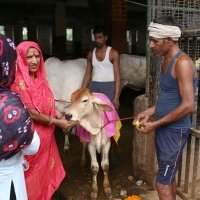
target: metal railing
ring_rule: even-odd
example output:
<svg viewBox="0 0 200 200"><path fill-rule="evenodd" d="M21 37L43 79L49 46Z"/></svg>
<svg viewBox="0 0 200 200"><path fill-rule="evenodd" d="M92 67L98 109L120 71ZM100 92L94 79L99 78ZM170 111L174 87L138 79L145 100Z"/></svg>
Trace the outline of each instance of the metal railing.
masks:
<svg viewBox="0 0 200 200"><path fill-rule="evenodd" d="M181 164L179 167L179 169L177 177L177 192L180 197L184 200L197 200L198 197L199 199L198 188L200 191L200 169L199 165L200 153L200 130L195 129L191 127L191 132L188 140L187 147L184 152L183 155Z"/></svg>

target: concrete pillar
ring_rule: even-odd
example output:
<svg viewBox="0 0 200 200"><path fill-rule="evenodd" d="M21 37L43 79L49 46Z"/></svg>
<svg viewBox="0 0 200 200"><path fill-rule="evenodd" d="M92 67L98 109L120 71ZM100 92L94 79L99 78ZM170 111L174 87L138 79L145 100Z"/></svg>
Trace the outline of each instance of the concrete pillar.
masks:
<svg viewBox="0 0 200 200"><path fill-rule="evenodd" d="M156 157L155 152L154 137L154 133L147 134L147 135L139 133L134 127L133 146L132 158L133 166L133 172L134 176L138 179L141 179L145 181L150 185L153 187L154 183L154 180L156 172ZM140 112L144 110L148 107L148 100L145 95L141 95L136 98L134 102L134 112L135 114Z"/></svg>
<svg viewBox="0 0 200 200"><path fill-rule="evenodd" d="M123 0L104 0L105 7L104 11L105 9L105 26L108 32L111 45L115 48L121 53L125 51L126 45L126 23L127 19L126 2Z"/></svg>
<svg viewBox="0 0 200 200"><path fill-rule="evenodd" d="M66 55L66 35L65 37L66 21L65 4L64 2L57 2L55 8L55 24L54 28L53 45L53 55L58 57L60 58L64 58Z"/></svg>

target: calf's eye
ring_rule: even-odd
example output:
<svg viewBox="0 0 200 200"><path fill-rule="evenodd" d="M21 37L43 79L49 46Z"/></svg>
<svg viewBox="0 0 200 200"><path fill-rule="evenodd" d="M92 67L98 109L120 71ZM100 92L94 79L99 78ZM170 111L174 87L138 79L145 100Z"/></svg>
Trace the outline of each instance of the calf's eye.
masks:
<svg viewBox="0 0 200 200"><path fill-rule="evenodd" d="M88 99L86 99L81 102L85 102L84 103L88 102Z"/></svg>

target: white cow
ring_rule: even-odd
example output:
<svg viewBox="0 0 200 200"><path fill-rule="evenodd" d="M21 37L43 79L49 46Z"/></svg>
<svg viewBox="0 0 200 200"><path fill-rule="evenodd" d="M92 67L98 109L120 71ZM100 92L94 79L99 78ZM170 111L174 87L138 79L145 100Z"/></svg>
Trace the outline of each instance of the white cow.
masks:
<svg viewBox="0 0 200 200"><path fill-rule="evenodd" d="M104 128L104 111L112 111L113 108L107 105L94 95L87 89L79 89L72 94L71 103L65 110L65 113L68 118L72 120L79 121L81 126L85 128L90 134L90 141L88 144L88 148L91 159L92 181L92 186L91 199L97 200L98 192L97 175L99 170L99 166L96 155L97 152L101 154L101 166L103 170L104 176L103 187L104 185L104 192L110 200L112 197L111 189L108 176L109 166L109 152L111 144L110 138L106 135L106 128ZM109 122L112 123L114 122Z"/></svg>
<svg viewBox="0 0 200 200"><path fill-rule="evenodd" d="M85 71L86 61L86 59L80 58L81 59L67 60L61 61L61 60L55 57L49 57L45 62L46 69L47 73L47 78L50 85L53 91L55 98L61 100L70 101L70 97L73 92L81 87L81 85Z"/></svg>
<svg viewBox="0 0 200 200"><path fill-rule="evenodd" d="M85 72L86 64L86 59L83 58L71 60L66 60L62 61L54 57L52 57L47 59L45 63L46 67L47 74L48 80L53 91L54 95L57 99L62 99L69 100L70 96L76 89L80 88L83 78ZM134 55L120 54L120 66L122 87L129 84L132 88L141 89L145 88L146 66L146 61L145 57L141 56Z"/></svg>
<svg viewBox="0 0 200 200"><path fill-rule="evenodd" d="M120 75L121 77L122 87L126 85L127 85L132 88L138 90L143 89L145 88L146 76L146 57L142 56L133 55L121 54L120 57L120 70L121 74Z"/></svg>

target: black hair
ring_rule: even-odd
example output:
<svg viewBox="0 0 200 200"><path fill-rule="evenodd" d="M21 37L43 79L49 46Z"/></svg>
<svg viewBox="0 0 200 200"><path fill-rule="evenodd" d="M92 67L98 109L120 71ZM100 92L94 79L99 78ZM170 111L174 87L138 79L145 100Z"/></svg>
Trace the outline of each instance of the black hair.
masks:
<svg viewBox="0 0 200 200"><path fill-rule="evenodd" d="M165 25L175 26L179 26L175 18L171 16L163 16L158 18L157 18L153 20L155 24L156 23L157 23Z"/></svg>
<svg viewBox="0 0 200 200"><path fill-rule="evenodd" d="M102 26L95 26L93 32L93 34L102 33L103 33L104 36L107 36L108 35L107 32L106 32L104 27Z"/></svg>

